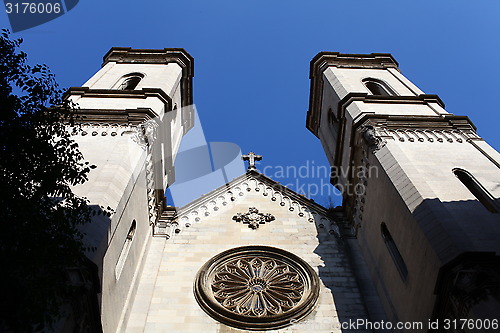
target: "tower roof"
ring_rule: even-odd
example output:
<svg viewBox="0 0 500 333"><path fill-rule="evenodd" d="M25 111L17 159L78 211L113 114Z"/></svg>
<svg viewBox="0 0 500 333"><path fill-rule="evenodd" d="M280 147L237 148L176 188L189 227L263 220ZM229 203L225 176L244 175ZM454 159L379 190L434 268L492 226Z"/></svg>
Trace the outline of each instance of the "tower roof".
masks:
<svg viewBox="0 0 500 333"><path fill-rule="evenodd" d="M321 72L327 67L332 67L365 68L375 68L379 69L392 68L398 68L398 63L391 54L387 53L354 54L345 54L337 52L320 52L310 61L310 77L311 79Z"/></svg>
<svg viewBox="0 0 500 333"><path fill-rule="evenodd" d="M187 51L182 48L147 49L133 49L129 47L113 47L104 55L102 67L109 62L124 63L162 64L175 63L182 67L184 76L190 77L194 77L194 59Z"/></svg>

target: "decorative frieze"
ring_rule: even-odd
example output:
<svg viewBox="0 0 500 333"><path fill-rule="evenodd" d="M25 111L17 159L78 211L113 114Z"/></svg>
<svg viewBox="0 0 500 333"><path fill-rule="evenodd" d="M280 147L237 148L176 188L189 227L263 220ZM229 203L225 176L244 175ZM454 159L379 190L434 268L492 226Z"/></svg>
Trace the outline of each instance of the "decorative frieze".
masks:
<svg viewBox="0 0 500 333"><path fill-rule="evenodd" d="M469 133L459 130L431 129L413 129L407 128L393 129L379 128L378 133L381 138L390 138L402 142L433 142L442 143L446 142L451 143L461 143L465 142L469 139L475 139L479 138L475 132Z"/></svg>
<svg viewBox="0 0 500 333"><path fill-rule="evenodd" d="M401 142L416 143L463 143L472 140L482 140L471 126L453 126L447 123L438 124L426 123L421 123L413 124L408 122L402 123L393 122L389 124L385 122L378 123L374 121L368 121L359 128L359 132L371 150L376 151L380 149L390 140Z"/></svg>
<svg viewBox="0 0 500 333"><path fill-rule="evenodd" d="M174 220L177 224L177 233L181 232L183 228L187 228L208 218L215 212L222 212L235 203L245 199L249 193L258 193L272 202L275 202L281 209L285 209L290 212L294 212L299 219L303 219L310 223L315 223L320 228L320 223L324 225L327 232L337 237L339 235L338 228L334 222L326 218L321 219L326 213L313 208L314 204L304 197L296 194L292 194L290 190L271 180L267 181L263 175L253 171L245 175L247 178L234 183L233 185L227 185L216 190L212 193L204 196L185 207L179 209L175 215L171 215L168 219L171 224ZM272 216L262 218L257 208L253 208L257 211L252 210L247 213L236 215L234 219L249 225L250 228L257 229L259 224L273 221ZM155 229L155 235L165 235L166 225L165 211L159 218L157 223L162 226ZM169 232L168 237L173 236L174 232ZM258 216L251 214L255 212Z"/></svg>
<svg viewBox="0 0 500 333"><path fill-rule="evenodd" d="M85 123L83 124L79 124L78 126L68 127L68 131L74 136L107 136L118 137L135 133L136 126L131 125L127 124L111 124L89 123Z"/></svg>
<svg viewBox="0 0 500 333"><path fill-rule="evenodd" d="M209 216L212 212L217 211L225 207L231 202L239 201L245 197L247 193L255 191L265 197L269 197L271 201L277 201L280 206L286 208L287 210L297 212L297 217L306 218L309 222L313 222L312 216L310 210L305 206L294 200L291 200L288 196L284 195L279 191L275 191L269 186L264 183L252 178L216 196L215 199L209 200L205 203L193 207L190 213L181 214L179 218L183 221L186 218L185 222L190 224L198 222L203 218ZM253 228L251 224L249 222L249 227Z"/></svg>

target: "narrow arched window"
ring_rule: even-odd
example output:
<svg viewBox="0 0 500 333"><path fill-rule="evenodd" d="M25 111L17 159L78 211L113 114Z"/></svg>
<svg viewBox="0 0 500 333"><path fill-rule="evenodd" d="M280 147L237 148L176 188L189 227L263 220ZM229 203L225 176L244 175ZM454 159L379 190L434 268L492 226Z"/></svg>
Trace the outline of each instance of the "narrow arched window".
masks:
<svg viewBox="0 0 500 333"><path fill-rule="evenodd" d="M117 263L115 267L115 276L117 280L120 277L130 250L131 246L136 230L136 220L133 220L128 232L121 251L117 261Z"/></svg>
<svg viewBox="0 0 500 333"><path fill-rule="evenodd" d="M133 90L138 86L139 82L143 79L144 75L140 73L132 73L122 77L121 82L118 87L118 90Z"/></svg>
<svg viewBox="0 0 500 333"><path fill-rule="evenodd" d="M136 228L136 220L133 220L133 221L130 228L126 238L128 242L129 241L133 241L132 240L135 234Z"/></svg>
<svg viewBox="0 0 500 333"><path fill-rule="evenodd" d="M393 89L390 88L388 84L383 81L377 79L371 78L366 78L362 80L362 81L365 86L370 92L372 95L385 96L395 96L396 94Z"/></svg>
<svg viewBox="0 0 500 333"><path fill-rule="evenodd" d="M395 242L390 233L385 223L381 223L381 231L383 239L397 268L403 280L407 280L406 279L408 275L408 270L403 258L400 253Z"/></svg>
<svg viewBox="0 0 500 333"><path fill-rule="evenodd" d="M474 176L467 171L459 168L456 168L452 170L455 175L467 188L486 209L493 213L500 213L500 207L498 202L496 202L494 197L476 180Z"/></svg>
<svg viewBox="0 0 500 333"><path fill-rule="evenodd" d="M329 108L327 112L328 117L328 121L329 123L333 123L338 121L336 116L333 112L331 108Z"/></svg>

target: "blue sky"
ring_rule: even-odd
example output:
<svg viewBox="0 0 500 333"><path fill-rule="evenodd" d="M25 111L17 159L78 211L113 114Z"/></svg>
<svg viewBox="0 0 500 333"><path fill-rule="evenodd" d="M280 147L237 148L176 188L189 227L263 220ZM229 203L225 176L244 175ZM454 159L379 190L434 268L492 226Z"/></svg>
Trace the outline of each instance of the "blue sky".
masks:
<svg viewBox="0 0 500 333"><path fill-rule="evenodd" d="M62 87L81 85L100 68L102 57L111 46L128 46L136 48L183 47L195 58L194 99L207 140L234 142L245 152L252 150L264 156L261 166L322 165L327 164L320 142L304 127L309 95L309 62L319 51L337 51L345 53L389 52L398 60L402 73L425 92L439 95L445 103L448 112L469 116L478 128L478 133L499 151L500 145L498 129L500 110L496 101L500 71L500 2L492 0L462 1L284 1L148 1L84 0L66 14L48 23L13 35L24 39L23 47L33 63L45 63L50 66ZM0 15L0 26L9 28L6 14L2 11ZM327 204L329 200L327 194L313 197L322 204ZM286 184L291 179L275 179ZM341 203L337 196L333 203Z"/></svg>

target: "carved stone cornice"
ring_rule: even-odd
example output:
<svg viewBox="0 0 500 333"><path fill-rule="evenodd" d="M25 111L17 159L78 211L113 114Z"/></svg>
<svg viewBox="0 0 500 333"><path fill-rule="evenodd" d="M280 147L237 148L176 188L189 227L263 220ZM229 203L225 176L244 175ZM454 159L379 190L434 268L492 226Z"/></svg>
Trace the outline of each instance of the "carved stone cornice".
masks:
<svg viewBox="0 0 500 333"><path fill-rule="evenodd" d="M75 122L79 124L86 124L106 126L121 125L137 125L159 116L150 108L138 108L136 109L75 109Z"/></svg>
<svg viewBox="0 0 500 333"><path fill-rule="evenodd" d="M392 55L388 53L353 54L345 54L337 52L320 52L310 61L310 79L320 74L321 75L324 70L329 67L360 68L379 69L394 68L398 69L398 63Z"/></svg>
<svg viewBox="0 0 500 333"><path fill-rule="evenodd" d="M88 87L71 87L64 93L64 100L71 96L79 96L85 98L122 98L141 99L145 99L150 97L154 97L159 99L165 106L165 112L172 110L172 101L170 97L161 89L157 88L143 88L139 90L128 90L106 89L92 89Z"/></svg>
<svg viewBox="0 0 500 333"><path fill-rule="evenodd" d="M443 108L445 108L445 105L438 95L432 94L425 94L406 96L389 96L373 95L366 93L358 93L354 92L348 94L338 102L338 108L340 117L343 117L345 113L345 109L354 101L361 101L365 103L372 103L395 104L423 104L436 103Z"/></svg>
<svg viewBox="0 0 500 333"><path fill-rule="evenodd" d="M109 62L124 63L162 64L177 63L182 68L185 75L190 77L194 77L194 59L185 49L181 48L148 49L133 49L129 47L112 47L103 58L103 66Z"/></svg>

